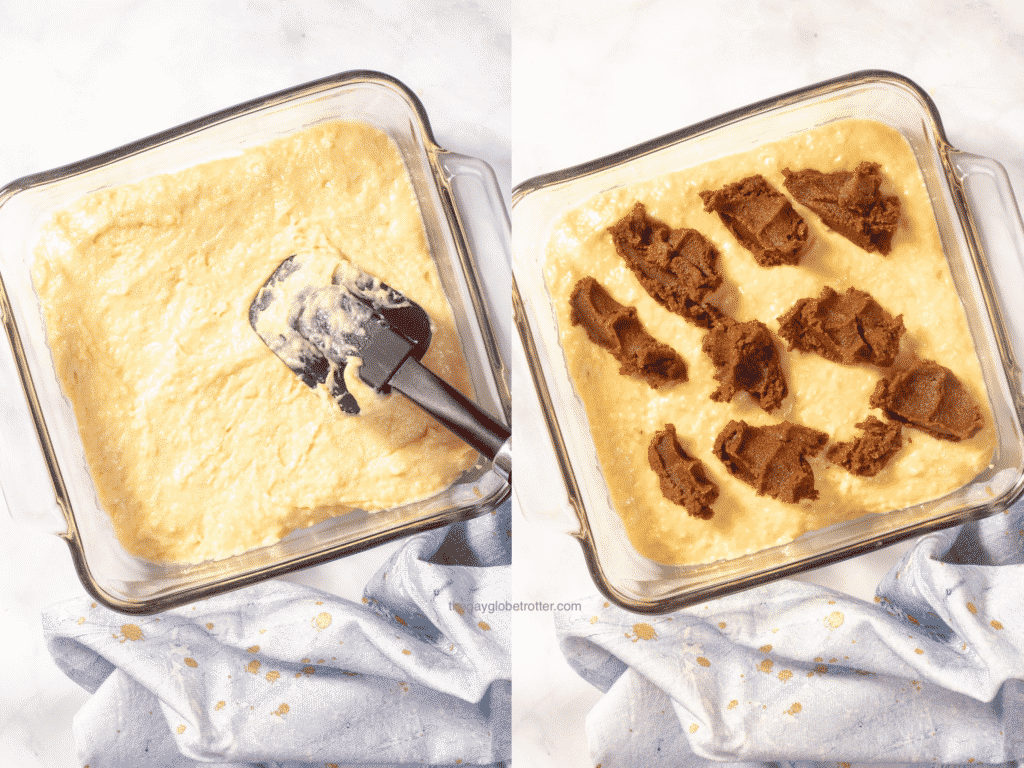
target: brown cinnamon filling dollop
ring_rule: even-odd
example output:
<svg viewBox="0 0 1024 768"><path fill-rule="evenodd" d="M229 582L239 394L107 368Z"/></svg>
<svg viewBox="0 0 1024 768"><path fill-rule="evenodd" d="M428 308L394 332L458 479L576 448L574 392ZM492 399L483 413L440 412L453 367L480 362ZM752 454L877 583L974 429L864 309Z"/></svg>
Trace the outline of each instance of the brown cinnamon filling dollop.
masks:
<svg viewBox="0 0 1024 768"><path fill-rule="evenodd" d="M665 424L665 429L656 433L649 446L648 459L651 467L657 475L663 495L673 503L683 506L691 516L701 519L710 519L714 514L711 506L719 494L718 486L708 478L704 465L700 460L689 455L678 441L674 424Z"/></svg>
<svg viewBox="0 0 1024 768"><path fill-rule="evenodd" d="M623 258L647 292L663 306L704 328L711 328L714 318L722 314L713 306L704 306L704 299L721 284L722 278L718 271L718 252L714 245L696 230L684 228L673 228L648 214L644 205L638 201L631 211L609 229L618 254Z"/></svg>
<svg viewBox="0 0 1024 768"><path fill-rule="evenodd" d="M827 226L867 251L888 255L900 217L901 206L898 197L882 195L880 189L884 179L878 163L863 161L852 171L840 171L826 174L813 169L794 172L786 168L782 172L785 177L784 185L796 200L816 213Z"/></svg>
<svg viewBox="0 0 1024 768"><path fill-rule="evenodd" d="M857 437L851 442L841 442L830 445L825 454L828 460L847 469L851 473L860 476L873 477L887 465L890 460L902 447L902 434L901 425L897 422L885 422L870 414L864 422L857 423L856 427L863 430L863 435Z"/></svg>
<svg viewBox="0 0 1024 768"><path fill-rule="evenodd" d="M778 319L780 323L779 335L789 343L789 348L805 352L814 352L831 361L845 364L868 363L883 367L892 366L898 353L900 340L905 331L902 316L892 317L867 293L851 287L842 295L826 285L817 299L809 298L800 299L791 309Z"/></svg>
<svg viewBox="0 0 1024 768"><path fill-rule="evenodd" d="M781 365L780 357L769 329L758 320L739 322L724 316L705 336L702 345L703 351L708 354L717 369L713 377L721 384L710 397L717 402L729 402L740 391L747 391L762 409L770 411L778 407L786 396L788 391Z"/></svg>
<svg viewBox="0 0 1024 768"><path fill-rule="evenodd" d="M754 175L720 189L700 192L705 211L717 212L725 225L752 254L759 265L767 267L785 264L796 265L809 242L809 228L786 197L773 188L762 175Z"/></svg>
<svg viewBox="0 0 1024 768"><path fill-rule="evenodd" d="M732 420L722 429L715 442L713 451L731 474L754 488L758 495L767 495L788 503L796 503L804 499L818 499L818 493L814 486L814 476L806 457L817 455L828 441L828 434L786 421L779 424L760 427L749 426L745 421Z"/></svg>
<svg viewBox="0 0 1024 768"><path fill-rule="evenodd" d="M933 361L916 360L909 366L893 372L878 382L870 400L870 406L882 409L890 418L915 427L935 437L956 442L972 437L984 425L981 410L956 376L947 368Z"/></svg>
<svg viewBox="0 0 1024 768"><path fill-rule="evenodd" d="M655 389L667 384L687 381L687 368L684 360L675 350L653 338L639 321L636 308L621 305L591 276L580 279L570 297L571 311L570 318L573 325L582 325L590 340L610 352L621 365L619 373L640 377Z"/></svg>

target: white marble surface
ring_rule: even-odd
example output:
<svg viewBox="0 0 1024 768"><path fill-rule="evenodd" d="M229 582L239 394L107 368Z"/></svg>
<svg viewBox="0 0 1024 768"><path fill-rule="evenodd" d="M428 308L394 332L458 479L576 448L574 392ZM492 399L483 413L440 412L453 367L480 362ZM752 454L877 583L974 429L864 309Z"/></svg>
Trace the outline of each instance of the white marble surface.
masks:
<svg viewBox="0 0 1024 768"><path fill-rule="evenodd" d="M510 6L508 2L381 2L377 1L231 2L180 3L175 0L80 2L0 0L0 93L4 102L0 124L0 187L24 175L75 161L254 97L349 69L374 69L394 75L422 99L440 146L485 160L493 166L507 194L510 175ZM43 644L39 613L53 602L84 594L63 541L22 527L0 509L0 660L0 766L27 768L79 768L71 737L71 718L88 696L55 667ZM358 600L367 579L398 545L389 545L289 577Z"/></svg>
<svg viewBox="0 0 1024 768"><path fill-rule="evenodd" d="M513 0L513 187L532 177L584 162L768 97L860 69L890 69L914 79L935 100L953 146L1000 160L1009 172L1018 200L1024 200L1024 7L1015 0L963 3L952 0L887 2L880 0L728 0L712 3L670 0L628 3L534 0ZM583 730L586 715L600 694L570 671L555 646L550 612L516 615L514 670L514 757L522 767L592 768ZM517 601L568 601L593 591L578 543L557 531L542 514L516 516L515 557ZM805 578L870 600L879 579L910 545L903 544L808 574ZM527 406L524 379L515 378L516 446L531 442L521 427ZM528 453L517 451L518 478L535 476L527 467ZM522 500L537 499L536 484L519 484Z"/></svg>

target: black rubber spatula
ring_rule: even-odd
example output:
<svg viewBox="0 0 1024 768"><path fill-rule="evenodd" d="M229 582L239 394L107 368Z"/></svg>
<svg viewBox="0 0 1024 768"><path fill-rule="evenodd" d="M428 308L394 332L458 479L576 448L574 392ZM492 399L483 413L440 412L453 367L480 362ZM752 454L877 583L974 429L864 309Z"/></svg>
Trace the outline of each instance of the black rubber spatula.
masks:
<svg viewBox="0 0 1024 768"><path fill-rule="evenodd" d="M422 307L374 277L345 261L339 263L327 285L303 254L296 254L285 259L265 282L250 306L249 322L259 336L310 388L325 384L343 411L357 415L359 406L344 383L344 371L350 357L360 358L359 378L376 391L387 393L392 387L421 407L494 464L494 470L508 481L511 476L510 431L420 363L431 341L431 321Z"/></svg>

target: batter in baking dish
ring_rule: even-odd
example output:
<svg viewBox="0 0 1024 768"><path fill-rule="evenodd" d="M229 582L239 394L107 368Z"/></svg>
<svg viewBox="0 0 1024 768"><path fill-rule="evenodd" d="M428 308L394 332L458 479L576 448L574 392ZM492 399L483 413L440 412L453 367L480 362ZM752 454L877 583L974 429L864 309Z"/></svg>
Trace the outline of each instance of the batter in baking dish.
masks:
<svg viewBox="0 0 1024 768"><path fill-rule="evenodd" d="M553 301L569 372L585 409L611 499L635 548L645 557L667 564L694 564L736 557L793 540L805 532L868 513L883 513L942 496L967 483L988 465L995 447L995 430L976 352L943 250L926 189L910 146L898 132L875 122L847 119L739 154L604 192L565 216L554 228L546 256L545 279ZM624 374L622 362L592 338L587 318L572 302L582 280L593 281L659 345L667 345L683 359L687 376L655 388L640 375ZM628 242L632 226L637 241L658 236L674 253L691 252L677 279L637 258ZM841 349L842 328L807 330L844 313L857 317L871 341ZM845 216L844 208L864 207L869 226ZM862 204L873 190L877 204Z"/></svg>
<svg viewBox="0 0 1024 768"><path fill-rule="evenodd" d="M122 187L94 192L54 217L39 238L32 277L43 306L49 344L63 390L72 403L92 480L122 544L131 554L153 561L195 562L225 557L277 541L291 531L352 510L386 510L440 493L477 460L475 453L404 397L378 397L347 370L347 382L363 413L347 417L323 391L309 389L274 355L249 326L247 309L260 287L283 259L300 251L331 261L350 260L418 302L433 319L433 340L423 363L469 396L472 392L452 313L431 258L414 190L399 152L390 138L370 125L329 122L230 157Z"/></svg>

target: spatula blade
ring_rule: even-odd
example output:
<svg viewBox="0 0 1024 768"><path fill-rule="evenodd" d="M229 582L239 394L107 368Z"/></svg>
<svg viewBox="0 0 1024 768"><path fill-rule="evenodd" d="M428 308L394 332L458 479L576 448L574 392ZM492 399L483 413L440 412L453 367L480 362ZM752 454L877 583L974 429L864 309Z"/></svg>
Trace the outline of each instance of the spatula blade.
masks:
<svg viewBox="0 0 1024 768"><path fill-rule="evenodd" d="M419 360L426 351L432 335L429 316L420 306L378 279L346 261L339 261L328 286L323 284L322 273L311 268L302 254L292 254L279 265L259 290L249 308L249 321L252 328L274 353L310 388L324 385L343 411L350 414L359 414L359 406L345 384L344 373L349 357L357 354L364 325L377 313L390 325L405 335L413 346L412 355Z"/></svg>

